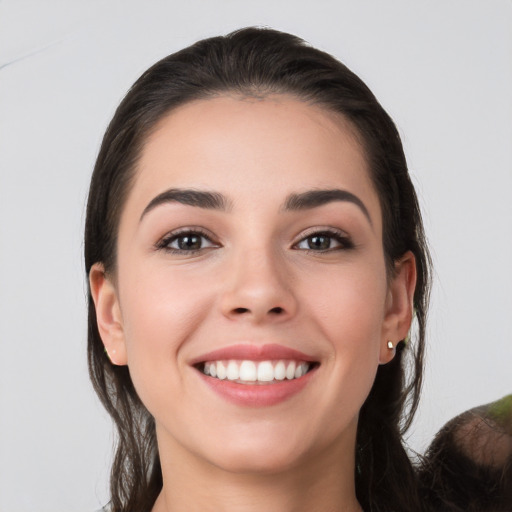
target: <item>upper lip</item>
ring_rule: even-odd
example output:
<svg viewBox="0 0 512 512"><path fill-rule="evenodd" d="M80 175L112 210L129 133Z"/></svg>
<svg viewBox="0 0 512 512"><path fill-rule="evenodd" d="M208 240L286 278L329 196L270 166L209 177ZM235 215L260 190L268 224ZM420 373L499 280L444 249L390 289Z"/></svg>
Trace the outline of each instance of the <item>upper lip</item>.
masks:
<svg viewBox="0 0 512 512"><path fill-rule="evenodd" d="M250 360L254 361L275 360L295 360L309 362L316 362L315 358L300 351L278 344L266 344L260 345L240 343L211 351L194 358L190 362L191 366L209 361L230 360Z"/></svg>

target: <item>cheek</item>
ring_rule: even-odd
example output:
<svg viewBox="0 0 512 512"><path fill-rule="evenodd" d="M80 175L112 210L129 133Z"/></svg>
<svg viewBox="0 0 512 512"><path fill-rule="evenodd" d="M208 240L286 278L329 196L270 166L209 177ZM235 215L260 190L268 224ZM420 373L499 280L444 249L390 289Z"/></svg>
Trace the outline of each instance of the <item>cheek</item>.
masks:
<svg viewBox="0 0 512 512"><path fill-rule="evenodd" d="M123 325L130 372L136 380L136 374L150 376L170 364L180 365L180 348L195 331L211 308L212 300L211 289L204 280L173 269L158 268L153 270L146 268L144 272L139 274L134 270L126 275L123 282L125 287L121 290L121 310L123 317Z"/></svg>
<svg viewBox="0 0 512 512"><path fill-rule="evenodd" d="M328 360L330 385L326 387L325 401L344 405L336 411L340 421L346 420L346 415L356 415L371 389L379 363L380 349L387 291L387 283L382 273L367 266L363 269L351 268L349 272L339 271L319 281L317 276L317 290L322 290L321 294L312 294L306 306L315 322L315 327L322 332L324 338L328 340L331 346L331 356Z"/></svg>
<svg viewBox="0 0 512 512"><path fill-rule="evenodd" d="M387 290L387 284L382 272L369 266L361 268L355 266L346 269L342 268L338 271L330 272L323 276L316 275L314 281L304 284L305 289L314 290L308 294L301 294L307 298L307 309L313 311L320 327L324 329L328 338L341 347L355 345L366 345L370 342L379 340L383 323Z"/></svg>
<svg viewBox="0 0 512 512"><path fill-rule="evenodd" d="M138 273L136 265L132 265L124 278L124 287L121 291L121 308L128 363L131 378L138 395L148 410L154 417L161 418L163 414L173 414L183 401L187 402L187 387L184 381L186 365L182 349L195 334L211 307L211 296L206 281L169 268L145 266L142 272Z"/></svg>

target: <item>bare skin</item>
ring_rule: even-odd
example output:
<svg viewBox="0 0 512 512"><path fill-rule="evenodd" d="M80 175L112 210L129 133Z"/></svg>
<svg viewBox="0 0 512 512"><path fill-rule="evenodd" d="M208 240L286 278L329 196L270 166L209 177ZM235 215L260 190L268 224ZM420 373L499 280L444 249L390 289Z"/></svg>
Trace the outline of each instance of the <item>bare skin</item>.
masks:
<svg viewBox="0 0 512 512"><path fill-rule="evenodd" d="M288 96L274 96L258 100L223 97L189 103L170 113L146 142L134 184L121 215L116 276L106 276L100 264L90 274L101 337L114 364L128 365L137 392L155 419L164 486L152 512L206 511L247 512L360 511L354 487L355 447L358 413L371 388L379 364L387 364L395 353L386 343L404 339L410 327L416 275L414 257L408 252L397 264L393 278L387 276L382 244L382 219L378 197L371 182L364 154L351 126L342 118ZM254 351L269 345L300 352L310 362L301 387L281 380L282 388L295 390L282 398L245 399L244 391L254 384L242 379L225 387L243 391L237 399L211 385L219 377L204 374L206 353L242 346ZM203 194L200 204L178 195L176 191L194 191ZM312 202L304 199L320 191L339 191ZM216 204L205 205L203 195L214 193ZM275 381L258 383L261 388L277 385Z"/></svg>

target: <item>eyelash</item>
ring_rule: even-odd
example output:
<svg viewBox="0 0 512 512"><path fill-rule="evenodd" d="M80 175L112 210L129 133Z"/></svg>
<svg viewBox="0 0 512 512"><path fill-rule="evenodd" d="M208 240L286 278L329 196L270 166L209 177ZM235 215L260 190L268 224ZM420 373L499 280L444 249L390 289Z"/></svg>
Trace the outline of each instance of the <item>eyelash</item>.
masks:
<svg viewBox="0 0 512 512"><path fill-rule="evenodd" d="M156 249L165 251L172 254L185 255L192 255L211 247L218 247L220 244L215 243L207 233L198 228L184 229L177 232L170 233L160 240L156 245ZM187 250L187 249L174 248L170 246L173 242L186 237L197 237L204 241L207 240L210 245L207 247L202 246L201 248ZM204 245L202 241L200 245Z"/></svg>
<svg viewBox="0 0 512 512"><path fill-rule="evenodd" d="M311 253L326 253L336 251L353 249L355 246L350 237L343 232L335 229L327 229L315 230L302 237L294 246L294 248L298 248L299 244L307 241L315 237L325 237L330 239L330 245L333 240L340 244L336 247L329 247L325 249L313 249L312 247L301 249Z"/></svg>
<svg viewBox="0 0 512 512"><path fill-rule="evenodd" d="M188 228L176 232L170 233L161 239L154 247L158 250L162 250L172 254L183 255L193 255L207 249L221 246L213 241L210 235L198 228ZM308 234L300 239L292 248L298 250L303 250L312 253L324 253L336 251L353 249L355 246L351 239L343 232L333 229L323 229L312 231ZM330 247L323 249L304 248L300 249L299 245L315 237L322 237L329 238L329 245L331 245L332 240L336 241L339 245L335 247ZM197 237L203 241L206 240L209 245L205 247L201 241L201 247L194 249L173 248L170 244L187 237Z"/></svg>

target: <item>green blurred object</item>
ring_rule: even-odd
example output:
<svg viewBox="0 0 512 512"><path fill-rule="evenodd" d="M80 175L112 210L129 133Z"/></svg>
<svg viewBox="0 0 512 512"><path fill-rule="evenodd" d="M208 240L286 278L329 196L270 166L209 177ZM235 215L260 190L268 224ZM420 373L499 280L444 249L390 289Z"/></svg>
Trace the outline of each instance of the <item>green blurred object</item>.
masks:
<svg viewBox="0 0 512 512"><path fill-rule="evenodd" d="M493 420L509 434L512 435L512 393L495 402L489 404L488 409L488 417Z"/></svg>

